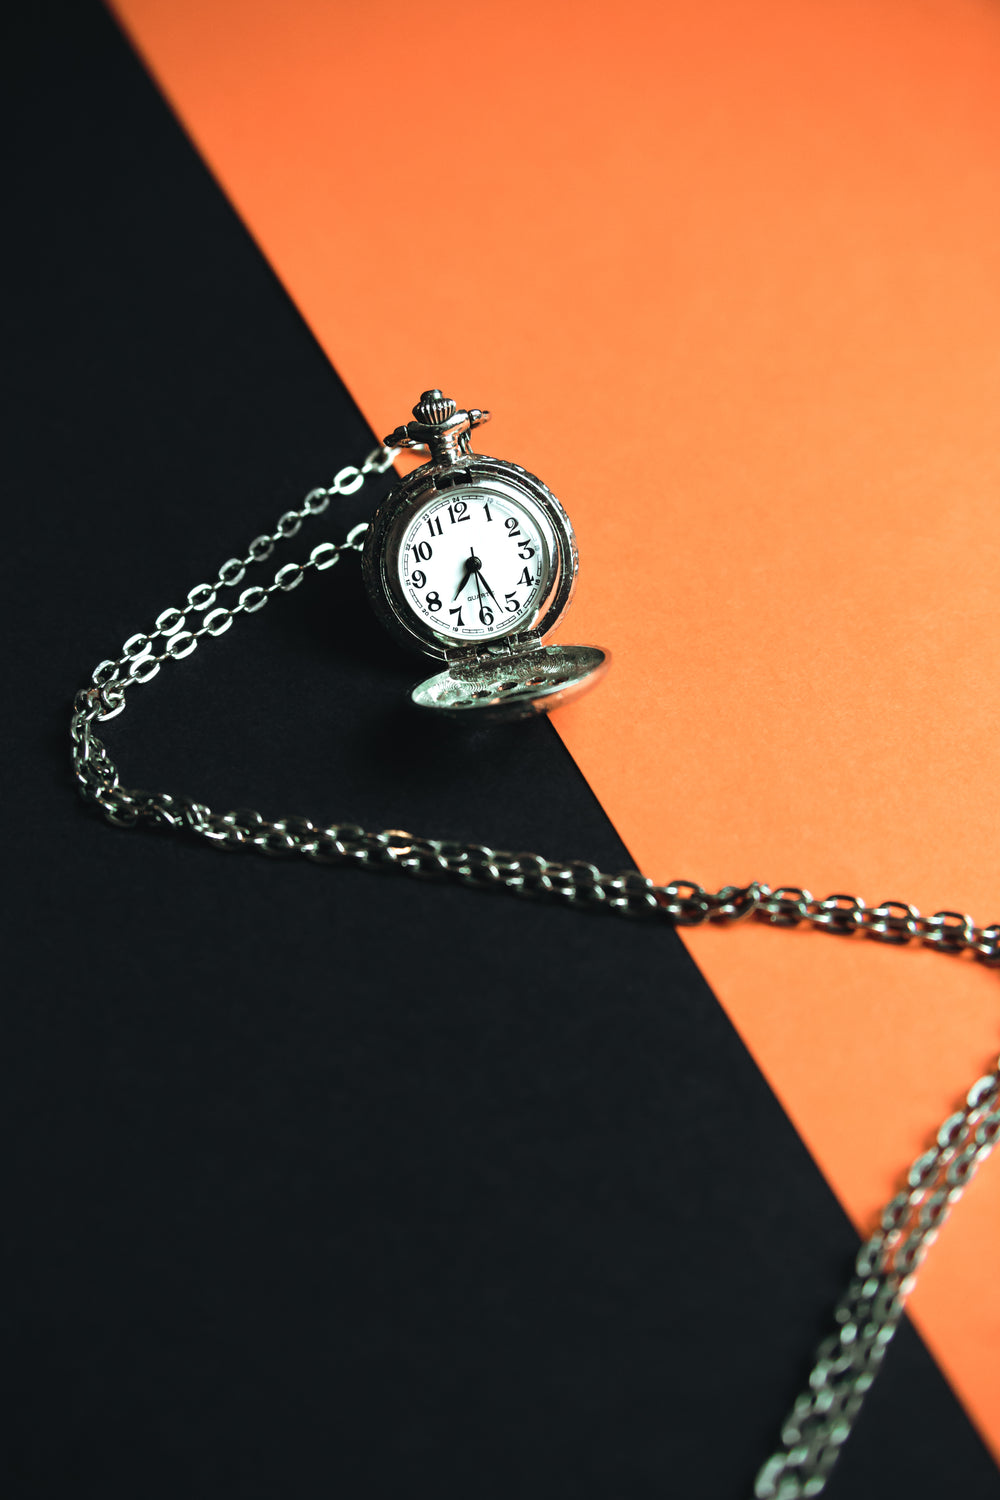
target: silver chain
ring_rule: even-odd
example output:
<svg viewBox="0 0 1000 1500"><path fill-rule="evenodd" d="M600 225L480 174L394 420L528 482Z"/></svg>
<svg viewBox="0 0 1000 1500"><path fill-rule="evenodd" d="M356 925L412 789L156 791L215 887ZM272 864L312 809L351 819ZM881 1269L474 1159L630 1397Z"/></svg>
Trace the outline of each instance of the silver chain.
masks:
<svg viewBox="0 0 1000 1500"><path fill-rule="evenodd" d="M833 934L858 934L888 944L918 943L951 954L968 953L985 964L1000 963L1000 923L980 928L965 914L947 910L923 917L914 906L891 900L872 907L853 895L834 894L820 900L798 887L726 886L714 893L683 879L660 885L632 870L609 875L586 861L554 862L534 853L508 852L474 844L417 837L397 829L373 832L352 824L315 825L303 817L267 819L252 809L219 812L183 796L126 788L94 726L123 712L128 691L153 679L165 663L190 656L204 638L224 635L237 615L258 612L274 594L296 588L309 570L327 571L347 552L360 552L367 525L355 526L341 544L320 542L305 562L282 565L269 586L250 585L229 605L218 601L241 584L247 569L270 558L276 546L297 534L305 520L326 510L332 497L358 492L369 475L386 473L399 451L379 446L359 466L342 468L330 486L310 490L299 509L281 515L273 532L253 538L244 557L226 560L213 583L191 588L184 607L163 610L150 633L132 635L117 658L95 667L91 685L77 693L71 723L72 761L81 792L116 826L186 830L223 849L245 848L271 856L300 854L315 862L393 868L418 877L446 879L470 886L499 887L516 895L661 921L677 927L755 919L780 928L806 923ZM834 1315L837 1330L820 1344L812 1372L781 1432L781 1445L760 1469L753 1491L758 1500L791 1500L820 1495L897 1327L918 1267L952 1208L1000 1137L1000 1060L996 1068L973 1085L962 1108L943 1122L933 1146L914 1161L904 1187L885 1208L878 1227L857 1254L854 1277ZM188 628L188 616L201 617L200 627Z"/></svg>

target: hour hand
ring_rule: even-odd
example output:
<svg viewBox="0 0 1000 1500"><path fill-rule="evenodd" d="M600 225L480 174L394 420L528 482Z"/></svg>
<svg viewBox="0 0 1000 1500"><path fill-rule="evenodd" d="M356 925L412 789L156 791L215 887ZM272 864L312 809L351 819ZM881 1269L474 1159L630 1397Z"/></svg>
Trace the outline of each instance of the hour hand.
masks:
<svg viewBox="0 0 1000 1500"><path fill-rule="evenodd" d="M469 558L465 562L465 570L461 581L454 597L456 600L468 582L470 577L474 572L478 577L481 566L481 560L475 555L474 546L470 550Z"/></svg>
<svg viewBox="0 0 1000 1500"><path fill-rule="evenodd" d="M463 574L453 599L456 600L466 587L471 575L475 570L474 559L466 559Z"/></svg>

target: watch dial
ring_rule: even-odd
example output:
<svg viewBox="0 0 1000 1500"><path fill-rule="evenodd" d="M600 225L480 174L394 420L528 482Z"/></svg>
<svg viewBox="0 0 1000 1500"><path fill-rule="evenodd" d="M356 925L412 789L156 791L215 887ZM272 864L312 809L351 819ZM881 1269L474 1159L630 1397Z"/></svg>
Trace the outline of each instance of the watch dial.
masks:
<svg viewBox="0 0 1000 1500"><path fill-rule="evenodd" d="M527 505L500 494L471 488L451 490L424 505L404 531L399 557L400 579L405 597L416 613L436 631L461 641L475 642L529 628L544 597L549 573L548 547L539 521Z"/></svg>

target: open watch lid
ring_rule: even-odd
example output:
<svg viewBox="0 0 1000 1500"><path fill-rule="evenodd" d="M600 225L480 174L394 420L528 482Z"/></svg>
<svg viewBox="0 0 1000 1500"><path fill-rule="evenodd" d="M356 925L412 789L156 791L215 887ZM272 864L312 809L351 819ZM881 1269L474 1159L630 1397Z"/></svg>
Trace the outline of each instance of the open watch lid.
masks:
<svg viewBox="0 0 1000 1500"><path fill-rule="evenodd" d="M592 686L608 668L610 655L597 647L582 645L542 645L537 642L512 647L496 644L451 662L447 669L417 684L410 694L414 704L458 719L471 713L476 721L521 719L550 712Z"/></svg>

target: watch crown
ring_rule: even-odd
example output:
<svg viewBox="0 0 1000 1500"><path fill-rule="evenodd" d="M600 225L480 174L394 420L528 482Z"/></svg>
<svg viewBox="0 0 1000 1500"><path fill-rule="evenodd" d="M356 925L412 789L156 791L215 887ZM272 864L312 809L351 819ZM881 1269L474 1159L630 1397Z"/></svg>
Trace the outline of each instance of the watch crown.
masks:
<svg viewBox="0 0 1000 1500"><path fill-rule="evenodd" d="M439 388L424 391L412 412L416 421L399 426L384 439L387 448L426 448L430 455L430 461L436 464L453 464L471 453L470 431L490 419L490 413L476 408L459 411L455 401L443 396Z"/></svg>
<svg viewBox="0 0 1000 1500"><path fill-rule="evenodd" d="M422 393L419 402L413 409L413 415L419 423L426 425L438 425L453 417L457 409L456 402L450 398L444 398L440 389L433 389Z"/></svg>

